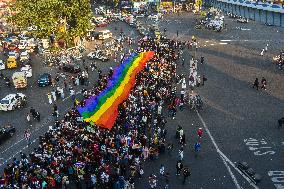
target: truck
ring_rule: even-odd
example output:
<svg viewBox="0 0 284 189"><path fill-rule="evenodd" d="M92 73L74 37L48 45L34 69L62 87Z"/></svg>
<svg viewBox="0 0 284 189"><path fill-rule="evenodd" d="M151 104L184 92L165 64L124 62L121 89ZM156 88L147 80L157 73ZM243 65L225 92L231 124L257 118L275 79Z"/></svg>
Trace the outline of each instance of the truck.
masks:
<svg viewBox="0 0 284 189"><path fill-rule="evenodd" d="M15 72L14 74L13 72L12 79L13 83L16 89L26 88L27 86L27 78L25 72Z"/></svg>

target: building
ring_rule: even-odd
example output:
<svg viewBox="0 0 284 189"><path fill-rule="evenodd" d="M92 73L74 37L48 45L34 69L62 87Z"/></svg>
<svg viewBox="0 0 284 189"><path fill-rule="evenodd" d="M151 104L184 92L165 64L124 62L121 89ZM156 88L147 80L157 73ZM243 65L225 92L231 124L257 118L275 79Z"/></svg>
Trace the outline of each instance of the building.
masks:
<svg viewBox="0 0 284 189"><path fill-rule="evenodd" d="M214 7L219 9L223 11L224 12L229 12L246 18L260 22L265 24L277 26L284 27L284 7L280 4L273 4L273 2L265 2L267 3L260 2L241 0L207 0L207 4L208 3Z"/></svg>

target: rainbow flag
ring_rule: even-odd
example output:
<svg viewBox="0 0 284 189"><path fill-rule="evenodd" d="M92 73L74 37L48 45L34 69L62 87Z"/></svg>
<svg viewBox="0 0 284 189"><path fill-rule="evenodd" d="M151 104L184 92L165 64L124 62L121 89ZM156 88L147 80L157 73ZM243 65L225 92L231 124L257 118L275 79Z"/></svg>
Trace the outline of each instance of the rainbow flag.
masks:
<svg viewBox="0 0 284 189"><path fill-rule="evenodd" d="M102 92L95 96L92 96L86 100L84 107L80 106L81 105L77 106L77 109L83 118L85 122L90 122L102 127L110 129L112 128L118 115L118 107L121 103L127 99L132 89L135 84L135 80L137 73L144 69L146 64L154 55L153 50L148 52L143 52L138 55L137 54L133 54L126 59L122 64L114 68L113 76L109 79L107 87Z"/></svg>

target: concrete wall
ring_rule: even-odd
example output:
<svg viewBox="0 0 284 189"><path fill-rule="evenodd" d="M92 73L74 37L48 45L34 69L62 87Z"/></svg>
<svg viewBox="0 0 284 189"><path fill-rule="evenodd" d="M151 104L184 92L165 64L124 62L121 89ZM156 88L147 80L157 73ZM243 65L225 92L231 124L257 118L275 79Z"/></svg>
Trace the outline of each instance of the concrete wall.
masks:
<svg viewBox="0 0 284 189"><path fill-rule="evenodd" d="M212 6L221 10L225 12L230 12L234 14L254 20L266 24L264 23L272 24L272 25L284 27L284 14L282 11L276 12L268 10L263 10L258 8L243 6L238 4L234 4L218 0L207 0Z"/></svg>

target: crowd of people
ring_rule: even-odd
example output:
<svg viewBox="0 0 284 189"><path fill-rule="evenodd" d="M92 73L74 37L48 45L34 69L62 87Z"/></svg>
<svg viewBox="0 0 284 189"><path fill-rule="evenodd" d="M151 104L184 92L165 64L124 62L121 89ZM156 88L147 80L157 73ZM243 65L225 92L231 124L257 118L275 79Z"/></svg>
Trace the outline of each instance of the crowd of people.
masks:
<svg viewBox="0 0 284 189"><path fill-rule="evenodd" d="M168 105L171 105L171 116L174 116L180 98L176 94L176 90L173 84L177 80L176 69L176 49L180 47L180 44L173 42L169 42L168 46L163 46L151 39L139 41L139 45L138 52L153 50L157 53L152 60L148 62L144 70L137 75L136 84L127 100L119 106L119 116L112 130L106 130L83 122L75 107L69 110L62 121L56 121L52 128L39 138L39 146L29 155L22 153L20 159L15 158L5 167L3 176L0 179L0 186L7 188L67 188L72 184L76 184L76 188L82 188L82 182L88 188L113 188L117 189L130 188L134 188L134 180L142 177L144 173L143 166L143 161L155 160L172 145L166 143L167 131L165 127L167 122L162 109ZM99 80L92 89L84 92L84 98L79 105L83 105L85 99L92 95L97 95L106 87L108 79L112 75L108 73L106 74L100 74ZM155 175L149 176L149 184L151 188L156 188L157 182ZM189 170L185 168L185 174L189 176ZM165 173L166 183L168 183L168 174Z"/></svg>

